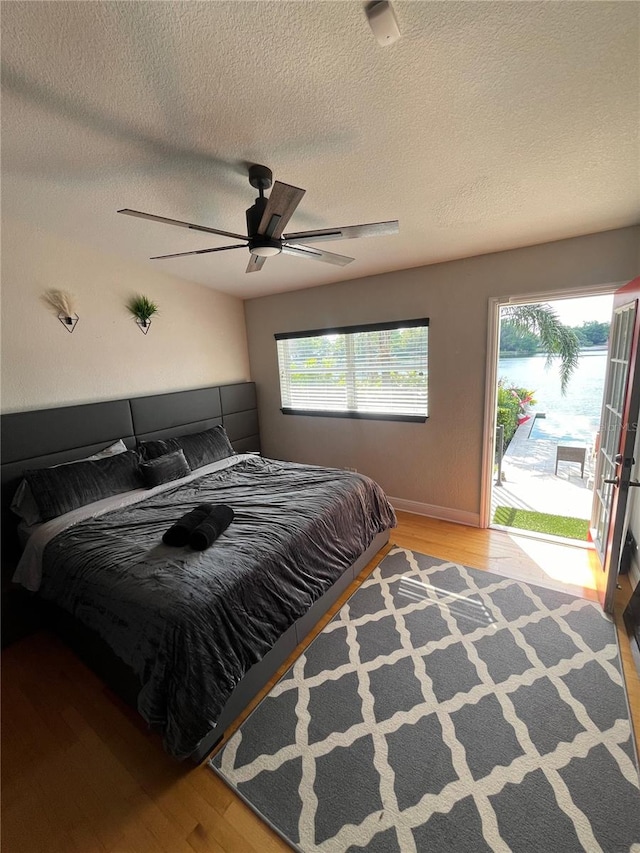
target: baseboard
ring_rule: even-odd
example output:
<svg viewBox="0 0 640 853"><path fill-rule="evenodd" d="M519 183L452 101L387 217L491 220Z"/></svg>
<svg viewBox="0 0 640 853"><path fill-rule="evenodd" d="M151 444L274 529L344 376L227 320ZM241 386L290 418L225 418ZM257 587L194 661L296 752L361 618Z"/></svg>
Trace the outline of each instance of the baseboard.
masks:
<svg viewBox="0 0 640 853"><path fill-rule="evenodd" d="M395 509L419 515L452 522L455 523L475 527L480 527L480 517L479 513L474 513L458 510L451 508L438 506L394 497L388 497L389 501Z"/></svg>

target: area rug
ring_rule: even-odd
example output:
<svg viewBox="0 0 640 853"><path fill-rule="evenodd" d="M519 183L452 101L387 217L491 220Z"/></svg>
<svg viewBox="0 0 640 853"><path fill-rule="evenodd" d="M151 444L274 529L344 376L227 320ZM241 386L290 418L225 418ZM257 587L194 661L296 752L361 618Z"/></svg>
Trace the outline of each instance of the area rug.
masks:
<svg viewBox="0 0 640 853"><path fill-rule="evenodd" d="M594 603L395 547L383 560L211 761L211 766L294 850L387 853L556 853L640 851L640 792L636 756L614 626Z"/></svg>

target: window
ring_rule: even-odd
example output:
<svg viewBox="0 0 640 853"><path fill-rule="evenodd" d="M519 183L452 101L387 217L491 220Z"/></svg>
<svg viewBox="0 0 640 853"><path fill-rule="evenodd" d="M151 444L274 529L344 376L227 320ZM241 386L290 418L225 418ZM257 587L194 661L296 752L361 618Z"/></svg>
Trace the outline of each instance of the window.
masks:
<svg viewBox="0 0 640 853"><path fill-rule="evenodd" d="M414 319L405 321L290 333L276 334L283 414L295 414L392 419L424 422L427 416L428 393L427 378L428 343L428 319Z"/></svg>

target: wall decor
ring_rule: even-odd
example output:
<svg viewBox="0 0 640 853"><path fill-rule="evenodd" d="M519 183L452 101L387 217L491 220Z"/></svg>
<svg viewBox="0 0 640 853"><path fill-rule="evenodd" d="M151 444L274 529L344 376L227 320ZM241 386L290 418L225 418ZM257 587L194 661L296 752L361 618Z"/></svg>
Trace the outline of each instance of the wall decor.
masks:
<svg viewBox="0 0 640 853"><path fill-rule="evenodd" d="M137 324L145 336L148 332L151 324L151 317L158 312L158 305L143 295L137 294L132 296L127 304L127 308L134 317Z"/></svg>
<svg viewBox="0 0 640 853"><path fill-rule="evenodd" d="M78 314L74 311L73 304L73 298L69 292L56 289L49 289L42 295L42 299L45 304L52 308L60 322L69 333L73 332L79 320Z"/></svg>

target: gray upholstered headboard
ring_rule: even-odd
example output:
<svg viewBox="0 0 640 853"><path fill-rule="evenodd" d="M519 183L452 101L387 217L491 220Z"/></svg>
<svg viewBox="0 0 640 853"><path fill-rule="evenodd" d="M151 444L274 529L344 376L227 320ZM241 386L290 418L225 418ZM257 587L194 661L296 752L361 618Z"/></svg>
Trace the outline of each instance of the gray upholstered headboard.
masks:
<svg viewBox="0 0 640 853"><path fill-rule="evenodd" d="M1 415L1 437L2 455L0 468L2 512L2 573L3 585L12 574L19 552L16 530L17 520L9 507L24 470L49 466L82 458L98 451L118 439L124 439L128 447L134 448L138 441L200 431L219 424L223 425L236 452L260 451L255 385L251 381L236 384L193 389L150 396L7 414Z"/></svg>

